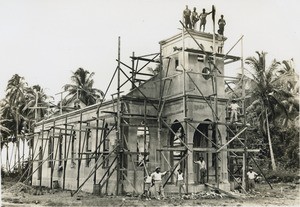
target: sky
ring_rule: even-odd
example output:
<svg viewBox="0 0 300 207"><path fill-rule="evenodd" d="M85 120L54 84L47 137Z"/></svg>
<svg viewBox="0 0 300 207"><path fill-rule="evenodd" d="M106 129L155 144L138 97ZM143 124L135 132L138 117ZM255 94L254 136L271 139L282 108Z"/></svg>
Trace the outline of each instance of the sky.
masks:
<svg viewBox="0 0 300 207"><path fill-rule="evenodd" d="M0 99L4 97L8 80L15 74L23 76L30 86L38 84L44 89L45 93L54 97L57 102L61 98L56 94L62 91L63 85L71 82L70 78L73 72L80 67L94 73L94 87L105 91L117 65L118 47L118 37L121 38L120 52L122 62L131 65L131 59L132 51L137 56L159 52L159 41L166 39L180 32L182 12L187 4L191 10L195 6L199 12L204 8L209 12L213 4L216 9L216 20L223 14L226 23L224 35L228 38L224 46L225 53L243 36L243 47L238 43L229 54L246 57L256 56L255 51L267 51L267 61L275 59L281 61L293 58L298 72L300 59L299 46L300 46L298 20L300 20L298 0L253 0L249 1L233 0L133 0L43 0L0 0ZM212 33L212 21L209 15L206 27L206 32ZM234 72L237 66L233 67L226 70ZM116 89L116 83L112 89Z"/></svg>

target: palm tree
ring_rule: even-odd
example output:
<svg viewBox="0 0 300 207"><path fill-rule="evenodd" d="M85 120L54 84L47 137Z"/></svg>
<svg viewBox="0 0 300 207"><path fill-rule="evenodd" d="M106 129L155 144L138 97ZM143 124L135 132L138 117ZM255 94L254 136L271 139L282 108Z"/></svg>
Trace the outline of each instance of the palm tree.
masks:
<svg viewBox="0 0 300 207"><path fill-rule="evenodd" d="M14 136L16 140L17 144L18 156L18 161L21 161L20 160L20 156L19 141L18 137L19 131L19 126L21 122L21 120L25 118L22 114L21 111L24 106L25 102L25 92L27 85L25 81L24 77L22 77L17 74L15 74L8 82L6 90L6 95L5 99L6 99L4 107L4 118L13 120L13 122L9 125L9 129L14 132ZM18 169L21 170L20 162L19 162Z"/></svg>
<svg viewBox="0 0 300 207"><path fill-rule="evenodd" d="M272 166L272 170L276 170L276 166L272 144L270 129L270 124L276 124L275 119L279 114L285 116L285 120L282 124L287 124L288 117L288 113L284 105L281 100L293 97L290 93L280 88L276 83L278 80L278 76L276 76L276 72L281 64L275 60L274 60L268 68L266 66L266 61L265 59L266 53L262 52L261 53L257 52L258 56L258 60L254 57L250 57L246 58L246 64L250 66L253 71L252 76L251 86L252 92L251 94L254 101L247 109L247 111L255 111L257 118L260 122L261 129L267 136L269 147Z"/></svg>
<svg viewBox="0 0 300 207"><path fill-rule="evenodd" d="M26 114L27 118L31 120L31 119L35 119L36 121L42 118L47 114L49 106L49 98L51 98L52 97L48 96L45 94L43 89L38 85L35 85L26 89L26 104L23 109L22 111Z"/></svg>
<svg viewBox="0 0 300 207"><path fill-rule="evenodd" d="M103 97L104 93L100 90L95 88L93 88L94 80L91 78L94 76L94 72L90 73L89 71L82 69L84 68L80 68L75 71L71 77L72 84L67 84L64 86L64 90L69 92L68 93L68 94L65 98L65 104L69 104L77 99L81 101L86 105L90 105L95 104L97 99Z"/></svg>

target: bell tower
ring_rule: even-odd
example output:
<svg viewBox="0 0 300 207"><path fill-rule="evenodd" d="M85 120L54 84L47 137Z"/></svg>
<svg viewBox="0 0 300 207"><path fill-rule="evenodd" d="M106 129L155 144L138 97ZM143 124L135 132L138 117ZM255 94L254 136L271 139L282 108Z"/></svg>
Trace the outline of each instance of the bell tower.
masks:
<svg viewBox="0 0 300 207"><path fill-rule="evenodd" d="M160 42L162 61L162 81L161 94L164 105L162 112L162 116L167 117L168 123L174 123L175 120L182 124L184 135L184 139L181 145L186 147L186 151L180 151L181 158L187 154L187 158L183 164L178 165L178 168L184 168L189 189L189 192L196 192L204 186L199 177L199 166L194 162L199 160L199 157L203 157L207 168L207 174L204 183L210 183L218 185L221 189L228 190L229 188L227 165L227 151L216 152L222 144L226 143L226 127L218 123L226 123L226 109L227 101L225 93L224 74L224 66L228 61L236 61L240 58L231 56L226 58L222 52L222 48L226 39L223 35L211 34L188 29L184 29L181 33ZM181 162L175 155L177 152L175 147L174 151L169 153L170 159L172 163Z"/></svg>

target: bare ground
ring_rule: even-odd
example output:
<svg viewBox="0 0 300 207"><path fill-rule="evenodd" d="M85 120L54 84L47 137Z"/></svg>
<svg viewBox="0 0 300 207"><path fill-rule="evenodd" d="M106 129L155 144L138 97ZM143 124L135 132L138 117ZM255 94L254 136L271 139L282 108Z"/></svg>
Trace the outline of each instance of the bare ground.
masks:
<svg viewBox="0 0 300 207"><path fill-rule="evenodd" d="M100 197L87 193L81 192L72 197L70 191L52 190L45 188L41 192L30 186L25 185L22 183L17 183L10 181L4 181L1 186L2 191L1 198L1 206L162 206L241 206L300 206L299 185L291 183L283 183L273 184L273 190L266 184L258 184L255 193L251 194L235 194L237 198L230 198L223 194L216 194L213 192L204 192L197 194L188 196L186 199L180 199L178 195L174 194L167 194L167 199L163 200L155 200L147 201L139 197L121 196L112 196Z"/></svg>

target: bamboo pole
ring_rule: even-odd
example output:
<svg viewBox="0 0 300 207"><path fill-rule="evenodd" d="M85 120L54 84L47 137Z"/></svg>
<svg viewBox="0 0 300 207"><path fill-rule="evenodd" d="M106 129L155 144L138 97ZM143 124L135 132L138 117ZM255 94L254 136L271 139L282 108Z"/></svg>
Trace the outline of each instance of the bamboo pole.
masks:
<svg viewBox="0 0 300 207"><path fill-rule="evenodd" d="M50 183L50 187L52 190L53 186L53 176L54 168L54 164L51 160L51 168ZM53 132L53 134L52 132L53 138L55 135L55 125L56 121L54 119L53 124L53 129L52 127ZM54 139L53 140L53 146L51 146L51 149L53 153L54 151Z"/></svg>
<svg viewBox="0 0 300 207"><path fill-rule="evenodd" d="M98 129L99 125L99 118L98 120L99 116L99 113L97 113L96 128L96 136L95 151L95 164L97 159L98 159L98 149L97 151L98 145L98 137L99 133ZM96 184L97 174L97 173L95 170L94 177L94 184ZM105 126L104 127L102 123L102 128L106 127ZM100 131L103 132L103 129ZM101 136L102 138L102 135ZM101 143L101 140L100 141Z"/></svg>
<svg viewBox="0 0 300 207"><path fill-rule="evenodd" d="M80 129L79 134L78 150L78 157L80 158L81 146L81 141L82 133L81 135L82 125L82 111L80 111L80 116L79 131ZM81 164L81 160L82 159L78 159L77 175L77 188L79 187L80 177L80 170Z"/></svg>
<svg viewBox="0 0 300 207"><path fill-rule="evenodd" d="M117 129L116 133L118 145L120 145L121 139L121 118L120 95L120 56L120 50L121 40L119 36L118 38L118 64L117 69L118 67L117 76ZM120 167L121 169L122 167L122 157L120 153L120 147L122 148L124 146L119 146L117 150L118 150L118 163L117 176L117 180L120 181L121 181ZM117 183L116 194L117 195L119 195L121 192L121 188L120 183ZM135 84L132 81L133 85Z"/></svg>

